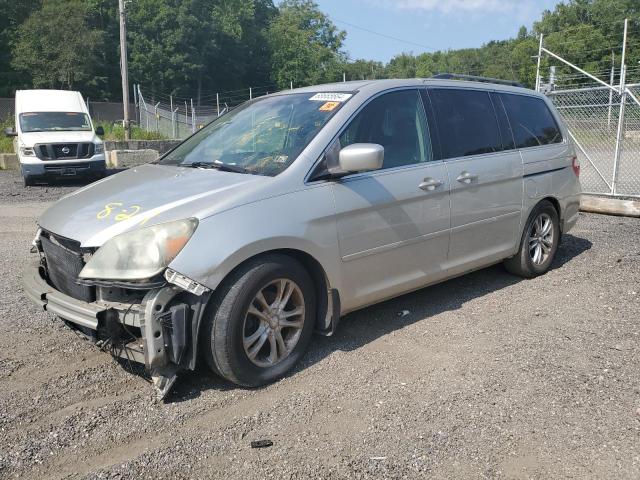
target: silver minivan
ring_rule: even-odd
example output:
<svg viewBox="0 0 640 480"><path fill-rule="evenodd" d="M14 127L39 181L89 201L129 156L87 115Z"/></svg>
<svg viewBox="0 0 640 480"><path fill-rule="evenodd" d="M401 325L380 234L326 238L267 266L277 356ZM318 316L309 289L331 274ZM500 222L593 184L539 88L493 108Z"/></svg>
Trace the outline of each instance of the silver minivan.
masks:
<svg viewBox="0 0 640 480"><path fill-rule="evenodd" d="M273 94L250 101L212 122L154 163L134 168L75 191L49 208L40 218L32 249L39 259L25 274L25 293L36 303L113 354L146 364L161 396L167 393L181 370L194 369L199 357L216 373L241 386L258 386L282 377L303 355L313 334L332 335L341 316L364 307L502 261L509 272L528 278L544 274L551 266L562 235L577 223L580 197L579 163L565 126L548 99L532 90L498 83L434 79L368 81L322 85Z"/></svg>

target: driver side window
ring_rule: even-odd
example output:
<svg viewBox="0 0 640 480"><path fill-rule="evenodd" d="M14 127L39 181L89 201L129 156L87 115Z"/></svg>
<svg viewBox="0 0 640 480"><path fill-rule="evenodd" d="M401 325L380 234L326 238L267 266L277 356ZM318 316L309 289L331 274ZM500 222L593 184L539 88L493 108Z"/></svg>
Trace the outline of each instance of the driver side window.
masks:
<svg viewBox="0 0 640 480"><path fill-rule="evenodd" d="M341 148L357 143L375 143L383 146L385 150L383 169L415 164L432 161L433 157L426 116L420 95L417 90L403 90L385 94L371 101L354 119L340 137L340 144Z"/></svg>

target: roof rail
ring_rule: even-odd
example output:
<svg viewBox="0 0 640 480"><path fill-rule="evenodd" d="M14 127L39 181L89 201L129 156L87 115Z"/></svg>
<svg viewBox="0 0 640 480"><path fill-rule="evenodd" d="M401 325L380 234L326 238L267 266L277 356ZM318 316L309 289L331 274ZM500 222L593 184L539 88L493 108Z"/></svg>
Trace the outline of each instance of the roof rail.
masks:
<svg viewBox="0 0 640 480"><path fill-rule="evenodd" d="M461 80L479 82L506 85L518 87L525 88L521 83L515 81L498 79L479 76L467 75L462 74L444 73L440 73L430 77L436 79L444 79Z"/></svg>

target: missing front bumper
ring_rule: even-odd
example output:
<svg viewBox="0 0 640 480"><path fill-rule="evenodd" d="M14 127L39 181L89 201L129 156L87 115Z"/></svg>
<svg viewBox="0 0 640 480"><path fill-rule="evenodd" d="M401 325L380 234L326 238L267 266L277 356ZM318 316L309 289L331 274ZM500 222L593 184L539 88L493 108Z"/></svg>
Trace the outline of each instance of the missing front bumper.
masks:
<svg viewBox="0 0 640 480"><path fill-rule="evenodd" d="M150 373L161 399L171 390L179 370L195 368L198 327L209 295L196 296L172 285L149 290L139 303L126 303L111 301L84 302L67 295L57 290L47 282L43 268L33 265L24 273L24 291L26 296L41 308L62 318L72 327L82 332L101 348L117 357L144 364Z"/></svg>

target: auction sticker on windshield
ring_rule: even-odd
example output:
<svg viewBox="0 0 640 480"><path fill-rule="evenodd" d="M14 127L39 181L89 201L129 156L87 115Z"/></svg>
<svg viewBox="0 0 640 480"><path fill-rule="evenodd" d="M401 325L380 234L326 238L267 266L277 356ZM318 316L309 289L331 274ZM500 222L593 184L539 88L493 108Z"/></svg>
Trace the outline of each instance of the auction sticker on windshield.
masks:
<svg viewBox="0 0 640 480"><path fill-rule="evenodd" d="M319 109L320 111L327 112L333 111L335 109L340 105L340 102L325 102Z"/></svg>
<svg viewBox="0 0 640 480"><path fill-rule="evenodd" d="M325 93L318 93L313 96L309 100L313 101L332 102L337 102L341 103L346 101L353 96L352 94L342 93L329 92Z"/></svg>

